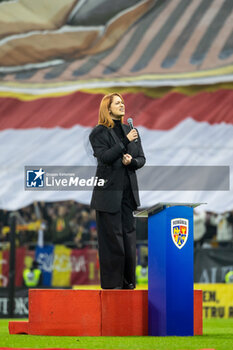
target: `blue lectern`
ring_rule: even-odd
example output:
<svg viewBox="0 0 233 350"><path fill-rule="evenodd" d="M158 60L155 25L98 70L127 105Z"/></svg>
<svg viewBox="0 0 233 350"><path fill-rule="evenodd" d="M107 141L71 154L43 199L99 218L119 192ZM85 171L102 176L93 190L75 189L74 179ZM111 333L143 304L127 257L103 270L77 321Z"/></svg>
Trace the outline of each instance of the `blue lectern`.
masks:
<svg viewBox="0 0 233 350"><path fill-rule="evenodd" d="M193 208L203 203L159 203L154 206L135 215L138 216L148 216L148 334L152 336L193 336Z"/></svg>

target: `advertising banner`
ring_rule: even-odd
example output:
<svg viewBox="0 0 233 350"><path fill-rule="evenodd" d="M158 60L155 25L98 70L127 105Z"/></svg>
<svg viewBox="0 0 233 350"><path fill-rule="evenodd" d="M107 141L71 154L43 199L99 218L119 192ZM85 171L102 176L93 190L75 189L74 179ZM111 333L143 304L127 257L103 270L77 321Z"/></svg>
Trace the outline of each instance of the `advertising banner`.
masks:
<svg viewBox="0 0 233 350"><path fill-rule="evenodd" d="M203 318L233 318L233 284L195 284L193 289L201 289L203 292Z"/></svg>
<svg viewBox="0 0 233 350"><path fill-rule="evenodd" d="M71 269L72 269L71 265L71 261L70 257L71 253L71 249L63 245L56 245L54 251L53 269L52 282L52 286L56 286L67 287L71 285L70 283Z"/></svg>
<svg viewBox="0 0 233 350"><path fill-rule="evenodd" d="M98 251L94 249L89 249L87 250L88 264L88 284L91 285L93 284L98 285L100 282L100 269L99 264Z"/></svg>
<svg viewBox="0 0 233 350"><path fill-rule="evenodd" d="M27 289L17 288L15 291L15 299L14 297L15 302L14 313L14 317L20 317L18 318L24 317L28 317L28 291ZM0 318L9 317L8 313L9 303L8 295L9 293L8 289L4 288L0 288Z"/></svg>
<svg viewBox="0 0 233 350"><path fill-rule="evenodd" d="M23 247L18 247L16 250L15 275L15 286L20 288L23 284L23 271L25 267L30 268L34 259L39 263L39 267L42 272L42 283L43 287L70 287L74 285L94 285L99 284L99 268L98 253L97 249L93 249L88 247L81 249L74 249L68 248L64 245L46 245L42 247L37 246L35 250L28 250ZM7 287L9 282L9 251L0 251L0 287Z"/></svg>
<svg viewBox="0 0 233 350"><path fill-rule="evenodd" d="M20 247L16 249L15 262L15 286L18 287L22 286L22 281L23 281L22 277L22 273L24 266L24 261L26 254L26 250L24 247ZM0 286L5 287L8 285L9 279L9 252L10 251L7 250L0 252Z"/></svg>
<svg viewBox="0 0 233 350"><path fill-rule="evenodd" d="M82 284L85 285L89 284L88 264L92 263L88 260L88 249L83 249L77 250L79 249L73 249L71 253L71 263L72 267L71 280L71 285L78 285ZM96 250L93 251L96 253Z"/></svg>
<svg viewBox="0 0 233 350"><path fill-rule="evenodd" d="M40 268L42 271L43 282L43 286L51 286L52 277L54 253L54 246L52 245L46 245L48 246L41 247L37 246L36 249L36 255L35 253L36 260L39 264Z"/></svg>

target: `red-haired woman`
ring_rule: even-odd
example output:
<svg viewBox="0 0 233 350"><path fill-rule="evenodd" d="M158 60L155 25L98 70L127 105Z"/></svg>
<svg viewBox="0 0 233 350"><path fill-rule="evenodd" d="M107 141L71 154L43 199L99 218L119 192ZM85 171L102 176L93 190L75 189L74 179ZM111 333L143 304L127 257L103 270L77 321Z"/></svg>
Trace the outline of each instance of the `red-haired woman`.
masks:
<svg viewBox="0 0 233 350"><path fill-rule="evenodd" d="M139 200L137 180L135 170L141 168L145 163L145 157L142 148L140 138L136 129L132 129L127 125L123 124L123 118L125 114L125 108L124 101L121 95L117 93L114 93L104 96L100 104L98 125L93 129L90 135L90 141L96 158L98 162L96 176L100 179L104 179L104 186L95 186L92 197L91 203L91 207L96 210L96 216L98 235L99 252L101 285L102 289L135 289L136 248L136 239L135 220L133 216L133 212L140 204Z"/></svg>

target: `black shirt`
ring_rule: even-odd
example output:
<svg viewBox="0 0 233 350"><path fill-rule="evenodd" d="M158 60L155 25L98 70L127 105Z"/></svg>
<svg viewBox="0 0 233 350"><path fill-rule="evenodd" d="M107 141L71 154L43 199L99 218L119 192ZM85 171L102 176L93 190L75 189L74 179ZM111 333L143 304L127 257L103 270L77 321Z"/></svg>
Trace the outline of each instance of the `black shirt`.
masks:
<svg viewBox="0 0 233 350"><path fill-rule="evenodd" d="M124 145L126 148L129 143L130 142L124 133L123 129L121 125L121 120L113 120L114 122L114 126L113 128L116 134L121 141Z"/></svg>

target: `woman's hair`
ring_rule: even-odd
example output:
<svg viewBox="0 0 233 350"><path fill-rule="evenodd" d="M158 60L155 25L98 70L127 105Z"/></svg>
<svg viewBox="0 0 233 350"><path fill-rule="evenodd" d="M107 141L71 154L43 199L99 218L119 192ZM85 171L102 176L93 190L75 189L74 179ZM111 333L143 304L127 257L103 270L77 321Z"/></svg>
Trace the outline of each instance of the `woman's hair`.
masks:
<svg viewBox="0 0 233 350"><path fill-rule="evenodd" d="M122 97L119 93L110 93L112 94L105 95L102 100L100 104L99 113L99 118L98 123L99 125L103 125L109 128L112 128L114 125L114 123L109 112L109 109L113 100L114 96L119 96L123 102L124 104L124 101ZM121 118L121 123L123 123L123 115Z"/></svg>

